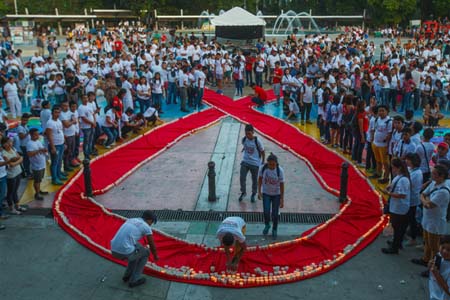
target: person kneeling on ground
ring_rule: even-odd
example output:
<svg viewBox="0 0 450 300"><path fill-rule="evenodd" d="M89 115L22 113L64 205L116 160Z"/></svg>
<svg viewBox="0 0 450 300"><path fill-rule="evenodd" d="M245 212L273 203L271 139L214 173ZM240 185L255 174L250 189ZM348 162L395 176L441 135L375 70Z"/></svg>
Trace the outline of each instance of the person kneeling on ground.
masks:
<svg viewBox="0 0 450 300"><path fill-rule="evenodd" d="M300 109L299 109L298 105L294 99L290 98L286 101L289 103L285 103L288 105L289 111L289 112L286 118L287 120L292 119L296 119L299 113L300 113Z"/></svg>
<svg viewBox="0 0 450 300"><path fill-rule="evenodd" d="M266 236L270 228L270 219L272 218L273 225L272 236L275 240L277 237L277 231L279 212L279 208L284 208L284 192L285 188L284 183L284 170L279 166L277 157L272 152L267 159L267 163L262 166L259 171L258 184L258 199L263 201L264 218L265 226L262 234Z"/></svg>
<svg viewBox="0 0 450 300"><path fill-rule="evenodd" d="M225 252L226 256L226 263L227 271L231 271L233 272L237 271L239 262L246 248L245 238L246 227L246 223L242 218L238 217L228 217L222 222L217 231L216 235L219 240L224 247ZM230 249L234 245L234 256L231 258Z"/></svg>
<svg viewBox="0 0 450 300"><path fill-rule="evenodd" d="M262 107L267 99L267 94L265 90L261 87L257 86L254 82L253 84L252 82L251 87L254 91L254 94L250 95L252 98L251 100L259 106L257 107Z"/></svg>
<svg viewBox="0 0 450 300"><path fill-rule="evenodd" d="M149 121L150 122L153 124L151 124L152 126L156 124L156 121L161 121L159 117L158 111L154 107L150 107L144 112L143 116L145 121L144 122L144 127L147 127Z"/></svg>
<svg viewBox="0 0 450 300"><path fill-rule="evenodd" d="M154 261L158 261L159 257L158 257L155 244L153 239L151 225L157 223L157 216L152 211L146 210L141 218L132 218L127 220L119 229L111 241L111 246L112 256L121 260L127 260L128 262L127 268L122 279L125 282L129 282L129 287L135 287L142 284L146 281L141 275L150 254L148 249L149 247L153 255ZM148 248L143 246L139 241L145 236L148 244Z"/></svg>
<svg viewBox="0 0 450 300"><path fill-rule="evenodd" d="M433 260L430 261L429 266L429 270L431 275L429 279L429 294L431 300L438 299L449 299L450 293L449 289L450 281L450 236L446 235L440 238L439 252L436 255Z"/></svg>
<svg viewBox="0 0 450 300"><path fill-rule="evenodd" d="M139 113L135 116L133 116L133 110L132 108L128 108L122 115L121 130L122 138L127 138L127 134L132 131L133 133L137 133L142 127L144 123L139 121L143 120L143 115Z"/></svg>

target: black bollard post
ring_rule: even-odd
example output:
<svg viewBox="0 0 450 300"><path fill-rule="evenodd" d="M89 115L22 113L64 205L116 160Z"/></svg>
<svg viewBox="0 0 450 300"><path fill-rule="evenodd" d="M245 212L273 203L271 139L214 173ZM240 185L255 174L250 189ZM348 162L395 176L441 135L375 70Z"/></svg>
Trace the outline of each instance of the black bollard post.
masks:
<svg viewBox="0 0 450 300"><path fill-rule="evenodd" d="M215 164L213 161L209 161L211 162L208 162L208 189L209 187L208 201L213 202L217 200L216 194L216 190L215 175L216 177L215 168Z"/></svg>
<svg viewBox="0 0 450 300"><path fill-rule="evenodd" d="M344 202L347 200L347 195L348 175L348 168L349 166L347 162L343 162L342 164L341 177L340 191L339 202L343 203Z"/></svg>
<svg viewBox="0 0 450 300"><path fill-rule="evenodd" d="M84 166L83 170L85 187L85 193L86 197L88 197L92 198L93 197L92 182L91 177L90 160L88 159L84 159L83 162L83 166Z"/></svg>

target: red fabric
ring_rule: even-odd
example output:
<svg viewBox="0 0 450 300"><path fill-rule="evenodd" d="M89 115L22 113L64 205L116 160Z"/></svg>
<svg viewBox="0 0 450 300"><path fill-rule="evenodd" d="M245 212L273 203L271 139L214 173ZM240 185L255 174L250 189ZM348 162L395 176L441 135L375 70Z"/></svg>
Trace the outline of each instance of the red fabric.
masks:
<svg viewBox="0 0 450 300"><path fill-rule="evenodd" d="M273 272L273 266L290 267L286 272L290 277L284 276L275 281L257 274L258 280L245 279L241 281L230 278L227 284L213 279L202 279L191 276L174 276L161 269L146 267L145 273L174 281L206 285L233 287L247 287L276 284L295 281L319 275L339 265L353 256L375 239L387 221L382 214L382 206L377 195L363 176L350 165L348 193L351 203L342 207L341 211L334 219L303 234L304 238L267 247L257 247L244 252L238 271L242 274L255 274L255 268L259 268L263 271ZM95 160L91 164L93 186L96 194L102 194L122 180L145 160L155 156L175 142L200 128L211 124L228 114L243 122L252 124L260 134L272 140L285 149L305 159L322 185L328 190L339 189L342 158L296 128L283 121L263 114L252 109L250 97L235 101L209 90L205 90L204 100L218 109L209 109L161 126L124 146L118 148ZM103 257L121 264L126 263L113 258L109 252L111 239L124 221L116 215L110 214L98 204L81 197L84 187L83 175L79 173L57 193L53 208L55 217L61 227L82 244ZM165 235L155 230L154 237L160 259L157 265L179 268L183 266L188 266L197 272L210 273L210 267L214 266L217 273L225 270L225 254L219 249L190 244ZM325 260L332 260L336 262L326 267L313 267L313 263L318 265ZM316 272L295 273L296 268L302 271L308 265Z"/></svg>

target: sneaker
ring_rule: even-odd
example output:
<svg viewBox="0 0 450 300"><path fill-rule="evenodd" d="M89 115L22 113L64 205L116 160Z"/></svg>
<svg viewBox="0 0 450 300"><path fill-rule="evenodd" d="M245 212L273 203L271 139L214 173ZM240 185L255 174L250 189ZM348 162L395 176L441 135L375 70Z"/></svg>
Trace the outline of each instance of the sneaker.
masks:
<svg viewBox="0 0 450 300"><path fill-rule="evenodd" d="M387 246L388 244L391 248L393 244L393 241L392 240L388 240L387 242L386 240ZM404 246L400 245L399 249L403 249L403 247Z"/></svg>
<svg viewBox="0 0 450 300"><path fill-rule="evenodd" d="M50 193L47 191L42 191L42 190L38 193L41 195L47 195Z"/></svg>
<svg viewBox="0 0 450 300"><path fill-rule="evenodd" d="M62 181L64 181L68 179L68 177L63 175L59 176L59 179Z"/></svg>
<svg viewBox="0 0 450 300"><path fill-rule="evenodd" d="M111 149L111 146L109 145L105 145L104 148L107 149Z"/></svg>
<svg viewBox="0 0 450 300"><path fill-rule="evenodd" d="M263 230L263 235L267 235L270 228L270 225L268 224L266 224Z"/></svg>
<svg viewBox="0 0 450 300"><path fill-rule="evenodd" d="M127 275L126 277L125 274L122 278L123 282L128 282L131 276L132 275Z"/></svg>
<svg viewBox="0 0 450 300"><path fill-rule="evenodd" d="M129 285L130 288L133 288L143 284L147 281L146 280L145 278L142 278L138 279L138 280L134 282L130 282Z"/></svg>
<svg viewBox="0 0 450 300"><path fill-rule="evenodd" d="M81 164L75 159L73 159L70 164L70 166L75 168L79 166Z"/></svg>
<svg viewBox="0 0 450 300"><path fill-rule="evenodd" d="M15 209L18 211L22 212L26 212L27 210L27 208L23 206L17 205Z"/></svg>
<svg viewBox="0 0 450 300"><path fill-rule="evenodd" d="M10 214L15 215L21 215L21 212L15 209L16 208L11 208L10 210Z"/></svg>
<svg viewBox="0 0 450 300"><path fill-rule="evenodd" d="M273 239L276 239L277 237L277 230L275 229L272 230L272 235Z"/></svg>
<svg viewBox="0 0 450 300"><path fill-rule="evenodd" d="M411 258L411 262L415 264L427 267L428 265L427 261L426 263L422 258L415 259L417 258L413 258L412 260Z"/></svg>
<svg viewBox="0 0 450 300"><path fill-rule="evenodd" d="M41 196L40 195L39 193L36 193L34 197L35 200L42 201L45 199Z"/></svg>
<svg viewBox="0 0 450 300"><path fill-rule="evenodd" d="M252 193L251 198L251 202L254 203L255 201L256 194L254 193Z"/></svg>
<svg viewBox="0 0 450 300"><path fill-rule="evenodd" d="M400 252L396 249L390 248L383 248L381 249L382 253L387 254L397 254Z"/></svg>
<svg viewBox="0 0 450 300"><path fill-rule="evenodd" d="M6 229L6 226L2 224L0 226L0 230L2 230Z"/></svg>
<svg viewBox="0 0 450 300"><path fill-rule="evenodd" d="M245 191L243 194L242 192L239 198L239 202L241 202L246 195Z"/></svg>
<svg viewBox="0 0 450 300"><path fill-rule="evenodd" d="M64 183L59 180L55 181L52 181L52 185L59 185L57 186L64 185L62 184Z"/></svg>
<svg viewBox="0 0 450 300"><path fill-rule="evenodd" d="M387 184L389 181L389 179L387 178L381 178L383 179L378 179L378 183L383 184Z"/></svg>
<svg viewBox="0 0 450 300"><path fill-rule="evenodd" d="M61 172L61 175L67 177L69 174L66 172Z"/></svg>

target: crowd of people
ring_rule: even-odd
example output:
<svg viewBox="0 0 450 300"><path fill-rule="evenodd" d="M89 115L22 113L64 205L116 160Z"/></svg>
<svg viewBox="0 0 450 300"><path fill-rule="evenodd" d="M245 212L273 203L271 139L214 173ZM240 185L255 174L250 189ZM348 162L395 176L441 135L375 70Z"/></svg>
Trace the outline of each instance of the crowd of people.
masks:
<svg viewBox="0 0 450 300"><path fill-rule="evenodd" d="M20 49L16 51L13 46L0 49L3 57L0 61L0 84L5 101L5 109L0 110L2 155L0 161L0 197L6 198L10 213L19 214L27 208L18 204L17 190L22 176L34 179L35 199L40 201L46 193L39 188L50 156L52 184L61 185L71 171L80 165L80 136L83 136L82 157L89 158L98 154L96 147L100 139L104 148L110 148L133 132L137 132L150 123L154 124L167 107L177 107L183 113L201 109L204 88L208 85L222 94L225 85L235 84L235 97L242 97L244 86L251 86L255 92L254 101L262 107L268 98L261 87L271 87L277 99L274 105L282 105L288 120L300 117L300 125L312 124L312 112L317 110L317 124L322 142L339 149L386 187L394 237L383 253L398 253L409 225L413 244L419 229L423 230L425 255L414 262L426 265L439 250L439 237L446 233L446 218L450 192L445 182L450 164L449 146L450 135L435 149L430 141L448 106L450 92L448 60L450 53L450 38L448 34L438 34L434 40L411 40L391 39L379 46L380 57L375 43L368 40L366 32L356 28L334 38L324 35L289 36L285 41L259 40L252 51L232 50L205 36L147 33L137 29L129 28L119 31L104 31L93 34L69 35L63 47L55 38L39 38L37 44L39 50L26 62ZM266 225L263 234L268 234L270 218L276 215L283 200L278 188L278 197L268 196L257 182L266 175L259 165L253 163L251 154L241 166L241 202L246 195L245 176L250 170L253 181L251 201L255 201L256 194L264 200ZM253 148L253 154L264 151L250 133L243 141L244 147ZM37 130L27 128L30 116L40 117L44 141ZM22 113L22 104L30 85L34 87L29 113ZM21 120L13 139L7 132L7 118ZM270 156L270 174L280 178L276 157ZM277 220L273 220L273 238L277 236ZM65 45L65 54L61 60L58 55ZM103 97L107 100L104 107L98 103ZM49 56L43 55L46 44ZM1 207L0 218L6 217ZM270 204L277 206L270 213Z"/></svg>

